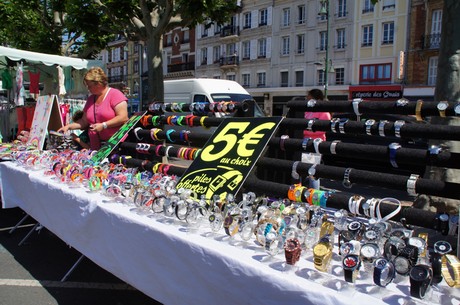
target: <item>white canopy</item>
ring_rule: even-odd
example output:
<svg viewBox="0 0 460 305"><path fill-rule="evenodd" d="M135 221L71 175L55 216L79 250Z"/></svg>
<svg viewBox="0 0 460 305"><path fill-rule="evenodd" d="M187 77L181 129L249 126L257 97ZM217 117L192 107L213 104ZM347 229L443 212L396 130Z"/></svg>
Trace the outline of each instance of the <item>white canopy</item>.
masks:
<svg viewBox="0 0 460 305"><path fill-rule="evenodd" d="M66 66L71 66L78 70L83 69L87 69L93 66L103 67L103 62L99 60L88 60L70 57L40 53L4 47L0 46L0 62L5 65L7 64L6 57L14 61L19 61L23 59L28 62L35 63L39 63L43 64L47 66L58 65L65 67Z"/></svg>

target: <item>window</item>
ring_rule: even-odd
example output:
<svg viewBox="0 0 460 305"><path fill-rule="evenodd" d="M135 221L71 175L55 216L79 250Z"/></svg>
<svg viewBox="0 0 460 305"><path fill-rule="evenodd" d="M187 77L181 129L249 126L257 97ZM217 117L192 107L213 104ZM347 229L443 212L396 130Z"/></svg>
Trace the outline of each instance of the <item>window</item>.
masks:
<svg viewBox="0 0 460 305"><path fill-rule="evenodd" d="M244 41L242 44L242 59L250 59L250 41Z"/></svg>
<svg viewBox="0 0 460 305"><path fill-rule="evenodd" d="M305 51L305 34L299 34L301 35L297 35L297 54L303 54Z"/></svg>
<svg viewBox="0 0 460 305"><path fill-rule="evenodd" d="M166 40L166 44L167 46L171 46L172 44L172 36L170 33L169 35L165 35L167 36Z"/></svg>
<svg viewBox="0 0 460 305"><path fill-rule="evenodd" d="M267 42L265 38L263 38L258 40L258 57L261 58L265 58L266 56L266 52Z"/></svg>
<svg viewBox="0 0 460 305"><path fill-rule="evenodd" d="M336 32L337 38L337 43L336 45L337 49L345 49L346 44L345 41L345 29L337 29L337 34Z"/></svg>
<svg viewBox="0 0 460 305"><path fill-rule="evenodd" d="M207 63L207 48L202 48L201 51L201 65L206 65Z"/></svg>
<svg viewBox="0 0 460 305"><path fill-rule="evenodd" d="M394 22L390 22L388 23L383 23L383 39L382 44L393 44L394 38Z"/></svg>
<svg viewBox="0 0 460 305"><path fill-rule="evenodd" d="M242 75L242 86L245 87L250 87L250 75L249 73L245 73L243 74Z"/></svg>
<svg viewBox="0 0 460 305"><path fill-rule="evenodd" d="M235 81L236 79L236 75L234 74L229 74L231 75L227 75L226 79L229 80Z"/></svg>
<svg viewBox="0 0 460 305"><path fill-rule="evenodd" d="M344 68L335 68L335 84L338 85L344 85L345 81L344 76L345 78Z"/></svg>
<svg viewBox="0 0 460 305"><path fill-rule="evenodd" d="M338 18L346 17L347 13L347 4L346 0L338 0L337 15Z"/></svg>
<svg viewBox="0 0 460 305"><path fill-rule="evenodd" d="M298 24L304 24L306 20L306 12L305 7L304 5L300 5L299 7L298 5Z"/></svg>
<svg viewBox="0 0 460 305"><path fill-rule="evenodd" d="M429 58L428 71L428 77L427 84L430 86L435 86L436 84L437 75L438 65L438 58L437 56L435 57L431 57Z"/></svg>
<svg viewBox="0 0 460 305"><path fill-rule="evenodd" d="M186 43L190 42L190 34L189 30L185 30L184 32L183 30L183 42Z"/></svg>
<svg viewBox="0 0 460 305"><path fill-rule="evenodd" d="M286 27L290 25L290 9L288 8L284 8L282 12L282 21L281 23L282 27Z"/></svg>
<svg viewBox="0 0 460 305"><path fill-rule="evenodd" d="M290 37L288 36L284 36L286 37L282 37L282 48L281 55L289 55L290 51L290 46L289 48L290 42Z"/></svg>
<svg viewBox="0 0 460 305"><path fill-rule="evenodd" d="M318 70L318 81L317 85L325 85L325 72L322 68L321 70Z"/></svg>
<svg viewBox="0 0 460 305"><path fill-rule="evenodd" d="M259 11L259 26L263 26L267 25L268 19L268 11L267 9L263 9Z"/></svg>
<svg viewBox="0 0 460 305"><path fill-rule="evenodd" d="M302 87L304 84L304 71L296 71L295 74L295 86L298 87Z"/></svg>
<svg viewBox="0 0 460 305"><path fill-rule="evenodd" d="M374 6L372 2L370 1L372 0L364 0L363 3L363 8L362 12L363 14L373 12L374 10Z"/></svg>
<svg viewBox="0 0 460 305"><path fill-rule="evenodd" d="M226 45L226 52L227 56L237 55L236 54L236 45L235 43L231 43Z"/></svg>
<svg viewBox="0 0 460 305"><path fill-rule="evenodd" d="M220 46L214 46L213 49L213 62L215 63L219 62L221 55L221 51Z"/></svg>
<svg viewBox="0 0 460 305"><path fill-rule="evenodd" d="M442 25L442 10L433 10L432 15L431 34L428 39L428 44L429 48L439 48L440 46L441 35Z"/></svg>
<svg viewBox="0 0 460 305"><path fill-rule="evenodd" d="M377 64L373 65L360 65L360 84L378 84L389 83L391 80L391 64Z"/></svg>
<svg viewBox="0 0 460 305"><path fill-rule="evenodd" d="M222 26L217 24L216 23L214 33L216 34L220 34L222 29Z"/></svg>
<svg viewBox="0 0 460 305"><path fill-rule="evenodd" d="M247 12L249 13L245 13L243 17L244 21L243 27L244 29L251 28L252 18L251 12Z"/></svg>
<svg viewBox="0 0 460 305"><path fill-rule="evenodd" d="M207 29L206 25L203 25L202 35L200 36L205 37L209 36L208 35L208 27Z"/></svg>
<svg viewBox="0 0 460 305"><path fill-rule="evenodd" d="M258 84L257 82L257 87L264 87L266 84L266 73L264 72L259 72L258 74L257 72Z"/></svg>
<svg viewBox="0 0 460 305"><path fill-rule="evenodd" d="M286 71L282 71L284 72L280 72L280 80L281 78L280 85L282 87L288 87L288 82L289 84L288 77L288 72Z"/></svg>
<svg viewBox="0 0 460 305"><path fill-rule="evenodd" d="M362 45L363 47L372 46L373 36L373 25L365 25L367 26L363 26Z"/></svg>
<svg viewBox="0 0 460 305"><path fill-rule="evenodd" d="M319 33L320 35L320 45L319 47L320 51L325 51L327 46L327 32L325 31L323 31Z"/></svg>
<svg viewBox="0 0 460 305"><path fill-rule="evenodd" d="M395 0L384 0L383 3L382 10L396 9L395 8Z"/></svg>

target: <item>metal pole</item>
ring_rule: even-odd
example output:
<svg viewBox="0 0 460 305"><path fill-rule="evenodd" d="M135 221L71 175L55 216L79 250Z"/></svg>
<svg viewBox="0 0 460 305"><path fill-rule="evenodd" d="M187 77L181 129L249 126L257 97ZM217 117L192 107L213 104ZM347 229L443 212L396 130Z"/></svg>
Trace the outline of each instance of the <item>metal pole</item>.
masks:
<svg viewBox="0 0 460 305"><path fill-rule="evenodd" d="M328 93L328 78L329 66L328 68L329 62L329 56L328 52L329 46L329 0L326 0L326 40L325 49L326 53L325 58L325 63L324 78L325 82L324 89L324 96L327 101Z"/></svg>

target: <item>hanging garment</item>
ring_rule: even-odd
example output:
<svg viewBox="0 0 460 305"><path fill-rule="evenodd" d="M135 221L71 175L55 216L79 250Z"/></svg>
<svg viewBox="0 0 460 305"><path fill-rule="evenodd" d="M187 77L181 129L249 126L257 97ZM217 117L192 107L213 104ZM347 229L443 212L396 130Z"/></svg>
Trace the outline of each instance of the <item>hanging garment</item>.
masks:
<svg viewBox="0 0 460 305"><path fill-rule="evenodd" d="M58 92L59 96L62 96L66 94L67 93L66 90L64 83L65 83L65 77L64 72L61 66L58 65L57 68L58 72L58 76L59 90Z"/></svg>
<svg viewBox="0 0 460 305"><path fill-rule="evenodd" d="M72 67L70 66L66 66L68 67L64 67L65 86L65 90L68 92L70 92L72 91L74 86L74 82L72 78Z"/></svg>
<svg viewBox="0 0 460 305"><path fill-rule="evenodd" d="M36 72L36 73L29 71L28 70L29 75L29 79L30 83L29 88L29 92L32 94L39 94L39 86L40 72Z"/></svg>
<svg viewBox="0 0 460 305"><path fill-rule="evenodd" d="M19 63L17 67L16 80L16 89L14 101L17 106L24 106L25 92L23 84L23 63Z"/></svg>
<svg viewBox="0 0 460 305"><path fill-rule="evenodd" d="M8 89L6 90L12 89L13 85L13 82L11 74L9 70L8 69L4 69L1 75L2 81L2 89Z"/></svg>

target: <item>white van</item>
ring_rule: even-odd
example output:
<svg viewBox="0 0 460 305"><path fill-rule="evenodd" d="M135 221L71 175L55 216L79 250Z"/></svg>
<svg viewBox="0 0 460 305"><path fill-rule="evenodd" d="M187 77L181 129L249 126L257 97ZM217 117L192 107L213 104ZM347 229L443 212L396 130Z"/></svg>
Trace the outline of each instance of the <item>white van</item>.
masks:
<svg viewBox="0 0 460 305"><path fill-rule="evenodd" d="M164 103L177 103L212 102L231 101L240 102L246 100L252 100L252 97L241 85L234 81L229 80L202 78L197 78L191 79L168 80L164 81Z"/></svg>

